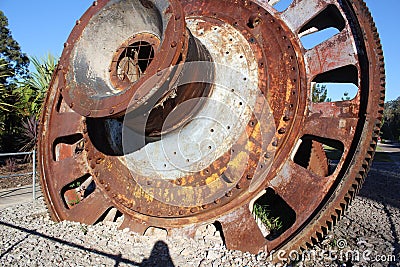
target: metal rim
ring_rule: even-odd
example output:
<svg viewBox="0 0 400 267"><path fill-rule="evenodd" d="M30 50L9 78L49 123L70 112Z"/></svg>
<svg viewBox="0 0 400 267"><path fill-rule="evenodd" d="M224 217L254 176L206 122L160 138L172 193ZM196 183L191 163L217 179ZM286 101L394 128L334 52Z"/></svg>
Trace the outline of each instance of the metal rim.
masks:
<svg viewBox="0 0 400 267"><path fill-rule="evenodd" d="M270 145L276 147L276 153L269 173L254 191L249 191L248 172L253 173L258 165L253 163L231 191L213 203L195 207L175 207L152 201L145 209L137 210L137 206L124 192L124 186L131 184L131 175L122 161L106 151L100 151L93 140L106 138L100 131L95 138L88 128L87 119L70 109L60 93L64 83L61 69L54 75L43 115L39 149L41 176L44 194L54 219L59 220L67 219L90 223L98 221L112 206L124 213L124 226L143 233L149 227L161 227L171 232L180 231L192 236L200 225L217 221L221 225L228 248L244 250L255 253L261 250L270 251L282 248L288 251L306 246L322 237L341 215L363 182L374 154L383 109L384 93L384 70L382 49L376 29L368 10L362 1L310 0L296 0L284 12L277 12L270 4L244 1L234 5L228 1L205 1L181 1L187 21L204 20L200 28L206 31L213 31L213 26L226 24L236 28L246 40L257 59L260 97L269 101L277 131ZM295 212L294 221L280 235L270 240L266 239L254 219L249 207L267 188L271 189ZM349 70L349 74L342 79L356 83L359 89L357 96L352 100L329 103L312 103L310 96L311 82L339 79L337 75ZM88 183L95 181L96 189L78 205L66 205L62 191L79 177L86 177L82 181ZM340 32L328 40L308 50L302 47L299 36L313 28L323 27L336 26ZM340 147L342 155L334 172L327 173L320 143ZM295 158L304 148L306 143L311 147L306 165L302 166ZM220 176L227 159L231 157L230 152L209 169ZM253 140L258 140L253 116L245 130ZM314 19L320 14L330 15L334 18L330 21ZM194 28L190 29L197 38L201 33ZM63 142L76 144L72 146L57 146ZM136 196L136 202L141 199L145 202L147 196ZM250 155L259 153L256 149L246 151ZM176 183L186 183L184 179L176 179ZM65 159L59 155L70 156ZM90 214L85 212L90 207Z"/></svg>

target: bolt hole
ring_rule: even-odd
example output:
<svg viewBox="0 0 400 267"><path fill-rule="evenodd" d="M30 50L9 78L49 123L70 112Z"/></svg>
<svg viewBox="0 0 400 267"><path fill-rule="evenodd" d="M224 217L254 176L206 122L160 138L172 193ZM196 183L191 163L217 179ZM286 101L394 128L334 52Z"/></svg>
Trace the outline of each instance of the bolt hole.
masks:
<svg viewBox="0 0 400 267"><path fill-rule="evenodd" d="M241 102L239 102L239 105L242 106L244 104Z"/></svg>
<svg viewBox="0 0 400 267"><path fill-rule="evenodd" d="M214 129L210 129L211 132L214 132Z"/></svg>
<svg viewBox="0 0 400 267"><path fill-rule="evenodd" d="M232 128L228 125L227 128L229 130Z"/></svg>
<svg viewBox="0 0 400 267"><path fill-rule="evenodd" d="M210 146L208 146L208 149L211 150L213 148Z"/></svg>
<svg viewBox="0 0 400 267"><path fill-rule="evenodd" d="M226 54L229 54L229 51L226 51Z"/></svg>

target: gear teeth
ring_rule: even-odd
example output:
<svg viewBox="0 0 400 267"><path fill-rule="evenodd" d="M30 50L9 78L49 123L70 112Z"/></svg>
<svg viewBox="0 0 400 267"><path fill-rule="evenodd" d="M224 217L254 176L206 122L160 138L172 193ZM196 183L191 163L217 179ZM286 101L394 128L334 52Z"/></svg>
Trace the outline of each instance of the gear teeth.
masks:
<svg viewBox="0 0 400 267"><path fill-rule="evenodd" d="M327 227L323 226L321 226L321 229L324 237L325 236L327 235L329 231Z"/></svg>
<svg viewBox="0 0 400 267"><path fill-rule="evenodd" d="M329 231L333 230L334 225L332 221L326 221L327 228Z"/></svg>
<svg viewBox="0 0 400 267"><path fill-rule="evenodd" d="M318 242L321 242L323 240L324 234L322 232L318 232L316 233Z"/></svg>

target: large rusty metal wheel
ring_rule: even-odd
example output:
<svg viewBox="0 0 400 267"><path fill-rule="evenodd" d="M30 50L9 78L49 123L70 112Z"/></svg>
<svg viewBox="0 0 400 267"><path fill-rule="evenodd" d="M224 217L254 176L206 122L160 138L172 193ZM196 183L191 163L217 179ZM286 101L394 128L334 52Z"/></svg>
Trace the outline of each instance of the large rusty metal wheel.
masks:
<svg viewBox="0 0 400 267"><path fill-rule="evenodd" d="M42 115L39 149L42 188L53 220L70 220L91 224L123 215L122 225L142 234L151 227L166 229L169 234L184 234L192 237L200 226L212 223L221 231L226 247L250 252L299 249L321 238L336 222L359 189L374 155L384 102L384 70L382 49L377 31L367 8L362 0L295 0L285 11L279 12L273 6L280 1L160 0L145 0L109 1L96 1L77 23L67 42L49 90ZM336 102L313 103L311 99L312 83L351 82L359 89L354 99ZM276 232L266 232L252 213L254 203L268 205L272 212L282 220L282 229ZM300 37L330 27L336 28L340 32L309 50L303 47ZM336 162L329 161L326 151L329 147L340 154Z"/></svg>

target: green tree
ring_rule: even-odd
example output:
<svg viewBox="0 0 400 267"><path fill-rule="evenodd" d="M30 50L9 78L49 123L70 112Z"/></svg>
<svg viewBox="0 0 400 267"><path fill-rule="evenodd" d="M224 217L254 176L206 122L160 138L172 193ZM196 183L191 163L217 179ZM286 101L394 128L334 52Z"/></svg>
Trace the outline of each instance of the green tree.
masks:
<svg viewBox="0 0 400 267"><path fill-rule="evenodd" d="M20 113L26 116L35 116L37 119L41 112L43 101L51 81L53 73L56 68L58 59L49 52L46 56L40 59L36 57L32 57L30 58L32 65L33 63L34 70L30 73L28 77L21 81L18 88L13 92L19 96L19 100L17 104Z"/></svg>
<svg viewBox="0 0 400 267"><path fill-rule="evenodd" d="M350 97L348 92L344 92L343 96L341 98L342 101L345 101L350 100Z"/></svg>
<svg viewBox="0 0 400 267"><path fill-rule="evenodd" d="M19 83L19 87L14 91L19 97L16 107L18 108L20 114L23 114L25 117L22 123L20 143L22 146L21 150L26 151L31 151L35 146L37 141L38 119L42 109L43 101L51 81L53 73L57 65L57 59L50 53L41 59L34 57L30 58L34 68L27 78L26 78Z"/></svg>
<svg viewBox="0 0 400 267"><path fill-rule="evenodd" d="M21 117L18 113L14 105L18 101L17 97L14 93L14 91L17 87L18 80L27 77L29 61L28 57L23 53L21 51L19 44L13 38L8 26L8 20L2 11L0 11L0 74L0 85L2 92L0 97L0 101L2 108L0 108L0 123L1 127L0 131L1 143L1 148L4 150L10 150L15 149L11 146L16 143L15 139L18 135L19 127L21 123Z"/></svg>
<svg viewBox="0 0 400 267"><path fill-rule="evenodd" d="M384 139L390 139L398 141L400 140L400 97L399 97L395 100L389 101L385 103L384 109L383 124L381 131L381 137Z"/></svg>
<svg viewBox="0 0 400 267"><path fill-rule="evenodd" d="M327 90L326 85L322 85L315 83L312 86L312 102L316 103L323 102L327 101Z"/></svg>

